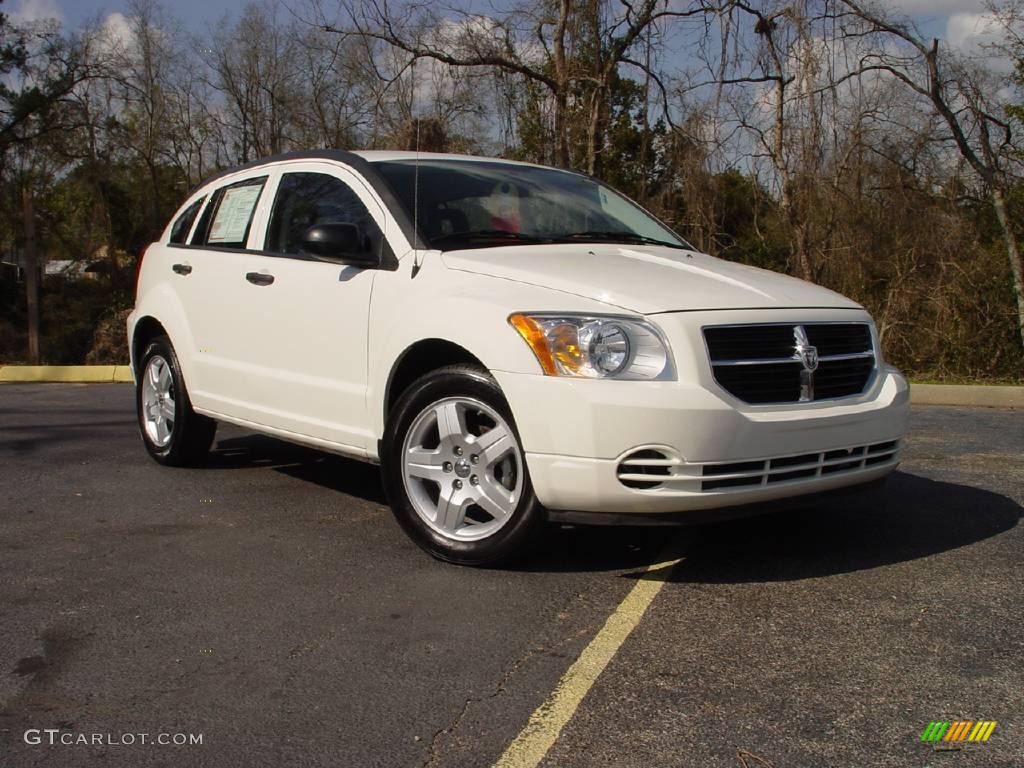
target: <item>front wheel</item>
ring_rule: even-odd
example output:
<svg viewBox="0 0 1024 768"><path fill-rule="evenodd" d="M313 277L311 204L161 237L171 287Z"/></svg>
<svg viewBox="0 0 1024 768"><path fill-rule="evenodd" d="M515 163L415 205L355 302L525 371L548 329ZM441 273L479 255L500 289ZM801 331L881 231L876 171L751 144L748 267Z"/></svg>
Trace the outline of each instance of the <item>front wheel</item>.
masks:
<svg viewBox="0 0 1024 768"><path fill-rule="evenodd" d="M401 397L390 415L382 459L385 489L397 520L416 543L439 559L466 565L488 565L507 560L520 553L545 516L534 494L526 466L524 454L509 406L496 382L483 370L469 366L449 366L427 374L415 382Z"/></svg>

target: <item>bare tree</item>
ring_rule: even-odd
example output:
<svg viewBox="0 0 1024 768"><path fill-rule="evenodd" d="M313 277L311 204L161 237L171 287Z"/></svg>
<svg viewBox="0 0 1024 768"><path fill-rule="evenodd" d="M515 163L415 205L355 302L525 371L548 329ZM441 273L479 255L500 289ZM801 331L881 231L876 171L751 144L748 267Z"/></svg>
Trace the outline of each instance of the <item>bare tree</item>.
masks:
<svg viewBox="0 0 1024 768"><path fill-rule="evenodd" d="M185 189L190 189L207 175L207 169L212 161L213 147L216 137L214 120L211 113L214 103L214 93L205 76L205 65L199 56L180 57L174 62L165 85L167 132L167 160L178 170ZM199 39L183 40L182 45L196 51L201 51L203 57L208 55Z"/></svg>
<svg viewBox="0 0 1024 768"><path fill-rule="evenodd" d="M641 58L632 56L646 30L664 20L703 14L706 10L698 4L689 9L677 9L661 0L643 0L635 4L621 1L616 7L607 0L534 2L516 7L497 16L481 16L468 6L448 8L410 3L394 6L386 0L340 0L344 18L339 22L330 22L321 4L318 8L319 23L325 30L380 41L405 53L410 60L429 59L457 68L484 68L521 78L545 90L552 103L553 163L564 168L572 165L571 143L574 131L569 119L576 101L586 104L584 168L594 174L600 170L612 81L624 63L642 67Z"/></svg>
<svg viewBox="0 0 1024 768"><path fill-rule="evenodd" d="M108 77L115 87L120 109L113 115L121 143L144 163L149 177L149 206L148 229L155 234L163 225L162 187L159 177L161 165L167 151L169 132L169 109L166 87L175 53L174 48L175 36L171 23L156 0L130 0L125 29L113 28L107 30L106 46L109 52Z"/></svg>
<svg viewBox="0 0 1024 768"><path fill-rule="evenodd" d="M1005 117L1005 110L994 101L997 90L992 88L990 74L974 66L965 57L957 55L938 39L928 40L909 23L894 20L882 11L859 0L839 0L841 10L836 14L845 28L843 33L862 39L872 37L877 44L863 53L857 66L847 77L860 77L872 72L884 73L894 78L932 108L944 123L955 149L981 182L994 210L1002 234L1016 301L1019 335L1024 346L1024 274L1018 240L1008 212L1008 192L1013 182L1011 164L1017 149L1011 125Z"/></svg>
<svg viewBox="0 0 1024 768"><path fill-rule="evenodd" d="M231 160L243 162L284 151L296 145L297 115L307 107L301 71L299 38L294 23L282 22L280 6L272 0L261 4L251 3L246 6L236 25L223 25L213 36L209 46L211 61L208 83L223 99L222 108L212 113L223 134L223 146Z"/></svg>
<svg viewBox="0 0 1024 768"><path fill-rule="evenodd" d="M828 250L831 228L821 215L833 212L821 195L821 181L830 176L834 184L843 171L844 159L863 145L847 138L859 135L871 106L861 95L839 87L845 68L835 61L846 57L846 41L836 35L824 5L816 0L727 0L713 17L719 35L708 35L697 46L694 60L699 65L680 79L678 88L684 97L705 95L702 107L717 129L706 141L717 144L716 156L728 155L756 171L767 164L768 172L762 182L775 193L790 233L791 269L806 280L819 279Z"/></svg>
<svg viewBox="0 0 1024 768"><path fill-rule="evenodd" d="M372 111L372 97L362 58L363 52L357 41L343 39L314 28L295 30L301 34L298 57L301 64L301 77L305 81L301 89L307 94L306 108L298 111L297 117L301 126L301 143L306 146L329 147L348 147L361 143L360 134L368 130Z"/></svg>

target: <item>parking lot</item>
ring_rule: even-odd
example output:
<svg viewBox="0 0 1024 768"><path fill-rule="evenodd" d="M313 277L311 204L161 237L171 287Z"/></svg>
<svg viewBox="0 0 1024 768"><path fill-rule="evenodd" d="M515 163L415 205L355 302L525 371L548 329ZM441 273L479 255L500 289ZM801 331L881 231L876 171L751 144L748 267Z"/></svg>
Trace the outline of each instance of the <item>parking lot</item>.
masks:
<svg viewBox="0 0 1024 768"><path fill-rule="evenodd" d="M465 569L434 562L405 538L386 507L376 468L222 426L209 467L184 470L159 467L146 456L136 432L130 385L4 385L0 401L0 766L487 766L494 765L641 577L664 581L650 607L594 683L542 762L546 768L623 767L1024 766L1024 532L1024 412L918 407L904 463L885 488L767 517L677 529L552 527L532 558L510 570ZM26 744L28 729L57 729L72 734L202 733L201 746ZM918 740L930 720L997 720L988 743L930 746ZM678 565L645 573L652 564L679 559Z"/></svg>

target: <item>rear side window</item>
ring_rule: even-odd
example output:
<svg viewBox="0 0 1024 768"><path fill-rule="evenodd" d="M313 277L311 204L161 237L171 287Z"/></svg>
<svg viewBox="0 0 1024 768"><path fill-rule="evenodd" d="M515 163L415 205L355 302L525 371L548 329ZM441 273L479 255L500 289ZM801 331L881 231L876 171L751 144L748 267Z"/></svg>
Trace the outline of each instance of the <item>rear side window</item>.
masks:
<svg viewBox="0 0 1024 768"><path fill-rule="evenodd" d="M280 180L267 232L265 247L267 251L282 254L301 254L304 233L313 225L329 223L349 223L359 225L364 233L375 243L382 240L380 231L366 207L355 192L343 181L329 174L307 172L285 173Z"/></svg>
<svg viewBox="0 0 1024 768"><path fill-rule="evenodd" d="M239 182L220 188L214 193L201 218L191 242L194 245L241 249L245 248L257 203L266 180L266 176Z"/></svg>
<svg viewBox="0 0 1024 768"><path fill-rule="evenodd" d="M169 240L170 244L184 244L194 221L206 197L201 197L185 209L175 221L172 227Z"/></svg>

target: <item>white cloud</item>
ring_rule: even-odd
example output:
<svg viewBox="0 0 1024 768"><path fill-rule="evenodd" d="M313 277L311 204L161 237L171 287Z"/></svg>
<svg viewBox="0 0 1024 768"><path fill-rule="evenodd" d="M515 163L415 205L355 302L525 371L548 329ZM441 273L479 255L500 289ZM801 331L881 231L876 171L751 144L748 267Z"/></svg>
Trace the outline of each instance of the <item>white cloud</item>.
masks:
<svg viewBox="0 0 1024 768"><path fill-rule="evenodd" d="M958 13L950 16L947 21L946 40L950 49L960 52L967 60L985 68L997 75L1005 75L1012 71L1013 63L1005 52L1006 30L997 18L991 14L981 13Z"/></svg>
<svg viewBox="0 0 1024 768"><path fill-rule="evenodd" d="M947 21L946 39L952 47L975 53L980 52L982 45L987 42L996 42L1000 34L995 20L991 15L980 13L953 13Z"/></svg>
<svg viewBox="0 0 1024 768"><path fill-rule="evenodd" d="M55 0L20 0L9 15L13 23L18 24L54 19L59 22L63 22L63 16Z"/></svg>
<svg viewBox="0 0 1024 768"><path fill-rule="evenodd" d="M469 56L484 53L493 53L504 56L507 52L507 29L496 19L483 15L468 15L458 19L446 19L431 33L431 43L434 47L456 55ZM529 64L537 63L543 59L544 52L540 43L532 38L522 40L513 38L512 45L520 59Z"/></svg>
<svg viewBox="0 0 1024 768"><path fill-rule="evenodd" d="M427 47L457 57L470 58L491 54L503 57L508 55L506 29L498 20L484 15L467 15L457 19L445 19L432 29L424 41ZM466 89L475 72L427 58L418 61L413 68L406 70L403 79L412 78L414 100L417 105L452 104L469 95ZM527 65L535 65L543 59L543 49L539 42L513 40L514 55ZM403 65L408 59L403 53L396 51L396 64Z"/></svg>
<svg viewBox="0 0 1024 768"><path fill-rule="evenodd" d="M883 4L911 16L942 17L952 14L978 12L983 6L983 0L889 0Z"/></svg>
<svg viewBox="0 0 1024 768"><path fill-rule="evenodd" d="M134 45L134 33L131 21L120 12L115 12L110 14L104 19L102 28L103 44L109 49L127 49Z"/></svg>

